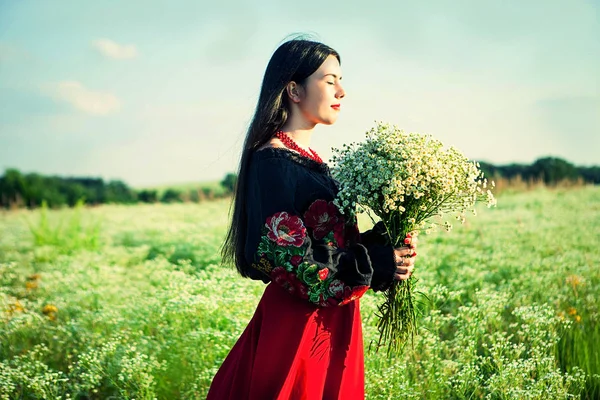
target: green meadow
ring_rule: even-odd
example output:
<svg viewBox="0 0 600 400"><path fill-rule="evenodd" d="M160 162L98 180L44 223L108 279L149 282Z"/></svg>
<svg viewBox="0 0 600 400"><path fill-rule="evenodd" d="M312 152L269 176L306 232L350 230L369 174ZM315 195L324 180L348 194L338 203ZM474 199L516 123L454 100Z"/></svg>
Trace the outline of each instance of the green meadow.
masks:
<svg viewBox="0 0 600 400"><path fill-rule="evenodd" d="M136 205L108 205L56 210L47 209L4 211L0 213L0 399L204 399L216 370L252 316L265 285L239 277L231 267L220 266L219 250L227 225L229 200L222 199L210 202ZM365 340L367 399L600 399L600 300L600 187L584 187L572 189L538 189L525 192L503 192L498 198L498 208L482 208L463 225L457 224L451 233L442 231L420 236L416 275L420 298L419 335L399 358L390 359L368 347L377 337L375 309L382 298L369 291L361 301ZM367 218L360 220L360 230L368 229L371 223Z"/></svg>

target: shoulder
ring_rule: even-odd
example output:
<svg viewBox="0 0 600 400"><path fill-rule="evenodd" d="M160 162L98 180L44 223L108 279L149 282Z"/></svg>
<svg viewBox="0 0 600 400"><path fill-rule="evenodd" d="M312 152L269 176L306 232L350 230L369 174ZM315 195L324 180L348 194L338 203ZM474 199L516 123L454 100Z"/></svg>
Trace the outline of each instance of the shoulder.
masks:
<svg viewBox="0 0 600 400"><path fill-rule="evenodd" d="M266 148L252 153L248 174L246 188L250 208L257 208L257 203L260 204L259 209L276 211L286 209L293 210L300 179L301 169L291 161L277 153L274 148Z"/></svg>
<svg viewBox="0 0 600 400"><path fill-rule="evenodd" d="M275 190L273 191L288 190L296 186L299 175L303 172L301 168L289 158L286 153L287 149L283 148L269 147L264 147L253 152L251 156L250 165L250 181L255 182L260 187L267 190Z"/></svg>
<svg viewBox="0 0 600 400"><path fill-rule="evenodd" d="M263 169L266 167L271 168L275 170L288 169L292 168L294 165L290 156L291 151L286 148L267 146L269 147L262 147L254 151L251 156L251 164L255 167Z"/></svg>
<svg viewBox="0 0 600 400"><path fill-rule="evenodd" d="M251 163L257 166L267 164L270 166L281 166L289 172L293 172L299 174L305 174L314 173L330 175L330 171L328 165L324 163L320 163L316 161L303 156L295 151L282 146L269 144L262 146L254 151L252 155Z"/></svg>
<svg viewBox="0 0 600 400"><path fill-rule="evenodd" d="M264 149L273 148L286 148L283 144L280 139L279 139L275 137L271 139L268 142L256 149L256 151L259 151Z"/></svg>

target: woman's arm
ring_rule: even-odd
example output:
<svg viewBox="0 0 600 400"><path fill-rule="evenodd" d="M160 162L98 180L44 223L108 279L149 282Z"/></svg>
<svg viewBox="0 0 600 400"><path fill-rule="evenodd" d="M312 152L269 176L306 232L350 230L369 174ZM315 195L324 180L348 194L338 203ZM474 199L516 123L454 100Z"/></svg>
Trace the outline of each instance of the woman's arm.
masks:
<svg viewBox="0 0 600 400"><path fill-rule="evenodd" d="M372 279L371 286L374 291L383 291L387 289L394 280L404 280L410 277L414 268L418 238L416 232L409 233L405 239L405 246L394 249L396 265L394 269L390 270L389 265L379 263L377 254L382 252L387 253L392 246L388 233L382 221L378 221L371 229L360 234L360 242L367 248L373 262L374 275Z"/></svg>
<svg viewBox="0 0 600 400"><path fill-rule="evenodd" d="M249 192L248 227L246 257L253 267L269 277L274 283L283 287L289 292L318 306L331 306L342 305L362 296L371 285L374 276L386 276L391 282L396 271L395 254L392 247L374 244L369 248L355 240L347 240L353 228L346 223L343 216L332 202L316 198L306 210L297 210L294 201L298 188L292 174L285 169L293 167L276 160L262 160L256 171L255 182Z"/></svg>

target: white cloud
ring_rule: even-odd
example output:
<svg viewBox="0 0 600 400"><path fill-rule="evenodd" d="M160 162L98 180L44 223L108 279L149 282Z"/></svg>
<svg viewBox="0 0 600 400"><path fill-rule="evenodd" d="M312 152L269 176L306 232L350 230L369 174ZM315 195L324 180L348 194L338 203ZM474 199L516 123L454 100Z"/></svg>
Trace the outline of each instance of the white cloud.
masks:
<svg viewBox="0 0 600 400"><path fill-rule="evenodd" d="M99 39L94 41L93 41L92 45L103 55L106 57L116 59L125 59L134 58L138 55L138 51L134 45L122 45L108 39Z"/></svg>
<svg viewBox="0 0 600 400"><path fill-rule="evenodd" d="M57 84L52 84L44 86L41 90L58 100L64 101L71 104L76 108L88 114L95 115L106 115L118 110L121 104L119 99L114 95L110 93L89 90L80 83L76 81L64 81Z"/></svg>

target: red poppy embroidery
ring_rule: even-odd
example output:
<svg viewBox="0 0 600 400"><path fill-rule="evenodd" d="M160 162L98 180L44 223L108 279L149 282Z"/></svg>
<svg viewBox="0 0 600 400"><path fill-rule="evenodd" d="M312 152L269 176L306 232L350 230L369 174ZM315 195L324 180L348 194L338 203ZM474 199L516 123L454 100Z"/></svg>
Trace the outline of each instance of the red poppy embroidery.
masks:
<svg viewBox="0 0 600 400"><path fill-rule="evenodd" d="M268 218L267 217L266 226L268 230L268 238L280 246L292 246L299 247L303 244L306 234L306 230L300 218L296 216L291 216L286 212L279 212Z"/></svg>
<svg viewBox="0 0 600 400"><path fill-rule="evenodd" d="M300 281L295 274L287 271L282 267L277 267L272 270L271 275L272 281L280 286L293 295L296 294L303 299L308 299L308 290L307 286Z"/></svg>
<svg viewBox="0 0 600 400"><path fill-rule="evenodd" d="M334 226L339 222L340 216L337 208L333 203L320 199L312 203L304 215L306 226L312 228L313 232L313 236L316 240L320 240L333 230Z"/></svg>
<svg viewBox="0 0 600 400"><path fill-rule="evenodd" d="M364 295L369 288L369 286L363 285L362 286L350 287L346 286L344 289L344 298L340 305L343 305L355 300L358 299Z"/></svg>
<svg viewBox="0 0 600 400"><path fill-rule="evenodd" d="M327 268L325 268L318 271L318 275L320 280L323 281L326 279L329 274L329 269Z"/></svg>
<svg viewBox="0 0 600 400"><path fill-rule="evenodd" d="M334 226L334 237L338 247L343 248L345 248L345 227L343 222L340 222Z"/></svg>
<svg viewBox="0 0 600 400"><path fill-rule="evenodd" d="M282 267L275 267L271 272L271 277L273 281L274 282L281 286L285 288L286 286L287 280L287 276L288 272Z"/></svg>

